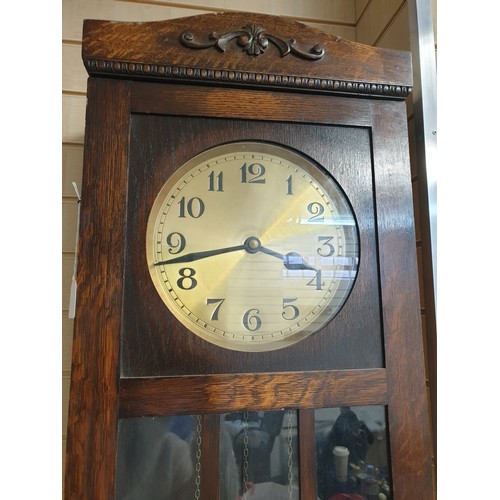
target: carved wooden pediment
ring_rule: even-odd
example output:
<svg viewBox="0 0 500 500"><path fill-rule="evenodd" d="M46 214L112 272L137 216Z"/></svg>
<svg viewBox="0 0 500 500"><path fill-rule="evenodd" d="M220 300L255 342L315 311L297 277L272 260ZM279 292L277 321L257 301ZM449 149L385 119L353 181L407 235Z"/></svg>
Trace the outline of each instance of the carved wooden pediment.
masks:
<svg viewBox="0 0 500 500"><path fill-rule="evenodd" d="M406 98L411 91L412 80L410 53L373 47L346 40L336 35L329 35L309 26L277 17L258 14L222 13L163 21L137 23L85 20L83 36L83 60L90 75L111 75L153 80L168 80L198 82L209 81L215 84L235 84L243 86L258 86L330 93L362 95L374 97Z"/></svg>

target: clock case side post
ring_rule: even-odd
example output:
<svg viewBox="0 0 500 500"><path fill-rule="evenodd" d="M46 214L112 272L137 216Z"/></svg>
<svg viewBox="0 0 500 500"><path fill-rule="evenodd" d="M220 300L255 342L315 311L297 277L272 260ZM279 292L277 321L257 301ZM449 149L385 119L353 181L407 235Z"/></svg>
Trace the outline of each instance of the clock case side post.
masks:
<svg viewBox="0 0 500 500"><path fill-rule="evenodd" d="M99 78L89 78L88 83L83 175L81 194L81 210L77 278L78 290L74 328L71 379L68 418L65 482L65 499L114 498L114 486L118 412L119 360L124 264L126 209L127 198L130 95L128 82Z"/></svg>
<svg viewBox="0 0 500 500"><path fill-rule="evenodd" d="M376 203L381 297L385 361L388 391L388 413L393 484L395 498L433 498L431 433L427 397L419 304L418 274L412 196L406 109L405 102L388 102L374 103L372 136L374 179L374 195Z"/></svg>

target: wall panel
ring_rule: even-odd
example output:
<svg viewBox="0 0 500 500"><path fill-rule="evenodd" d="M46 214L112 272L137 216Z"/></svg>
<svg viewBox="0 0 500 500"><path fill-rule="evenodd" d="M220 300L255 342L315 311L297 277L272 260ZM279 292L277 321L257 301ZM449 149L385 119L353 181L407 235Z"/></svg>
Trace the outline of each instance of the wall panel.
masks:
<svg viewBox="0 0 500 500"><path fill-rule="evenodd" d="M406 1L404 6L396 12L384 30L378 38L377 46L380 47L411 51L409 27L408 6Z"/></svg>
<svg viewBox="0 0 500 500"><path fill-rule="evenodd" d="M74 320L69 318L66 312L63 312L62 321L62 368L63 372L69 372L71 368L71 354L73 334L73 326Z"/></svg>
<svg viewBox="0 0 500 500"><path fill-rule="evenodd" d="M316 28L325 32L334 34L346 39L350 40L355 41L356 37L356 29L354 25L343 25L339 23L333 24L325 24L310 22L303 23L315 28Z"/></svg>
<svg viewBox="0 0 500 500"><path fill-rule="evenodd" d="M62 196L76 199L76 194L73 187L72 182L76 182L77 186L81 188L83 157L83 144L76 144L62 143L62 163L63 167L62 172Z"/></svg>
<svg viewBox="0 0 500 500"><path fill-rule="evenodd" d="M75 42L62 42L62 59L63 63L62 68L62 87L65 91L86 93L87 73L82 63L81 54L81 41Z"/></svg>
<svg viewBox="0 0 500 500"><path fill-rule="evenodd" d="M406 3L406 1L398 0L370 0L366 8L363 12L357 23L357 42L364 43L370 45L378 45L377 41L384 33L391 21L391 20Z"/></svg>
<svg viewBox="0 0 500 500"><path fill-rule="evenodd" d="M86 95L67 94L63 93L62 100L62 141L72 143L83 144L84 140L85 108L86 109Z"/></svg>
<svg viewBox="0 0 500 500"><path fill-rule="evenodd" d="M355 0L355 7L356 25L363 14L364 10L366 9L368 5L371 0Z"/></svg>
<svg viewBox="0 0 500 500"><path fill-rule="evenodd" d="M62 297L62 308L63 314L68 315L70 294L71 282L73 274L74 254L63 254L62 257Z"/></svg>
<svg viewBox="0 0 500 500"><path fill-rule="evenodd" d="M276 0L272 2L265 0L255 0L251 5L240 0L208 0L197 2L193 5L189 2L146 1L106 0L63 0L63 23L62 36L65 41L80 41L83 19L103 19L121 21L150 21L183 17L218 11L230 10L247 11L284 16L313 26L328 32L337 31L330 25L349 28L349 32L354 38L356 25L354 0L337 0L333 2L326 0L314 0L295 2L287 0Z"/></svg>
<svg viewBox="0 0 500 500"><path fill-rule="evenodd" d="M232 0L204 0L201 2L194 2L190 0L176 0L175 5L193 8L193 4L199 6L203 5L208 11L250 11L256 13L262 13L311 20L331 20L354 23L355 21L355 7L352 0L337 0L330 2L323 0L294 1L286 0L253 0L251 4ZM156 5L169 5L173 3L165 0L128 0L132 3L153 3Z"/></svg>
<svg viewBox="0 0 500 500"><path fill-rule="evenodd" d="M75 247L78 206L76 200L64 199L62 203L62 252L71 254L74 253Z"/></svg>
<svg viewBox="0 0 500 500"><path fill-rule="evenodd" d="M176 7L177 3L171 3L175 6L170 6L167 3L163 4L158 4L131 2L116 0L63 0L62 9L63 24L62 25L62 36L63 40L81 40L82 34L83 19L98 19L122 21L135 21L140 22L183 17L206 13L209 12L206 10L189 8L182 8ZM241 2L235 1L234 4L237 5ZM203 0L198 3L203 5Z"/></svg>

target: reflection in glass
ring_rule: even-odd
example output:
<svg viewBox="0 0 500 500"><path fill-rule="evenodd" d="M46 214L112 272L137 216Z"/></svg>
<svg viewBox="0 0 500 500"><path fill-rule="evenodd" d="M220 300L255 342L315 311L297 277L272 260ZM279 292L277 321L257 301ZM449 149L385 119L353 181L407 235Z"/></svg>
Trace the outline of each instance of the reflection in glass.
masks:
<svg viewBox="0 0 500 500"><path fill-rule="evenodd" d="M220 446L212 452L205 447L204 464L209 466L208 475L219 472L219 481L212 481L219 489L219 498L204 499L201 481L201 445L203 437L201 416L144 417L119 419L118 430L116 500L300 500L297 411L286 410L270 412L234 412L220 415ZM385 407L381 406L318 409L314 411L317 471L317 492L319 500L391 500ZM219 467L211 466L219 452ZM307 436L305 446L314 445Z"/></svg>
<svg viewBox="0 0 500 500"><path fill-rule="evenodd" d="M369 406L350 408L346 407L315 410L315 430L316 434L318 495L321 500L387 500L391 499L387 443L385 408L381 406Z"/></svg>
<svg viewBox="0 0 500 500"><path fill-rule="evenodd" d="M168 499L183 500L191 500L195 498L196 467L193 458L193 449L196 445L196 416L176 416L174 417L145 417L120 419L118 426L118 444L116 500L164 500Z"/></svg>
<svg viewBox="0 0 500 500"><path fill-rule="evenodd" d="M244 500L299 500L298 472L297 415L295 411L278 411L276 412L242 412L225 414L221 423L221 481L221 498L240 498ZM225 490L227 497L222 496Z"/></svg>

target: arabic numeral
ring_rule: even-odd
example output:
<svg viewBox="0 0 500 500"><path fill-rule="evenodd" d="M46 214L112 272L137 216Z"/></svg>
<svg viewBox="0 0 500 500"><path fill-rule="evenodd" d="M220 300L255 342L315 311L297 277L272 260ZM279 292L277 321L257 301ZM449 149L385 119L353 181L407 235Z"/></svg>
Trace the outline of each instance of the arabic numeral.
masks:
<svg viewBox="0 0 500 500"><path fill-rule="evenodd" d="M282 315L283 319L284 319L289 321L294 320L299 316L299 310L297 306L290 304L298 299L296 298L284 298L283 301L283 310Z"/></svg>
<svg viewBox="0 0 500 500"><path fill-rule="evenodd" d="M208 175L209 181L209 189L207 190L212 191L223 192L223 172L219 172L216 176L214 171L213 171Z"/></svg>
<svg viewBox="0 0 500 500"><path fill-rule="evenodd" d="M178 203L179 207L179 218L185 218L186 214L190 217L194 218L198 218L202 216L205 210L205 206L203 201L199 197L194 197L186 201L185 197L182 197Z"/></svg>
<svg viewBox="0 0 500 500"><path fill-rule="evenodd" d="M335 248L334 247L330 242L333 238L334 237L322 236L318 236L318 241L321 245L322 246L317 249L317 253L321 256L324 257L328 257L332 256L335 252Z"/></svg>
<svg viewBox="0 0 500 500"><path fill-rule="evenodd" d="M264 165L258 163L254 163L247 165L245 162L241 168L240 167L241 173L241 183L249 183L264 184L265 180L263 177L265 173L265 169Z"/></svg>
<svg viewBox="0 0 500 500"><path fill-rule="evenodd" d="M215 307L213 311L210 319L214 321L218 321L219 319L219 311L221 307L222 303L226 300L223 298L207 298L206 302L208 306L209 305L215 304Z"/></svg>
<svg viewBox="0 0 500 500"><path fill-rule="evenodd" d="M318 290L322 290L323 286L324 286L324 282L320 281L322 280L321 274L321 270L317 270L316 274L307 284L307 286L313 286Z"/></svg>
<svg viewBox="0 0 500 500"><path fill-rule="evenodd" d="M182 233L174 232L169 234L166 238L166 242L169 247L169 254L177 254L183 251L186 245L186 240Z"/></svg>
<svg viewBox="0 0 500 500"><path fill-rule="evenodd" d="M180 289L185 290L191 290L197 286L197 280L193 277L196 273L195 269L189 268L181 268L179 271L180 278L177 280L177 284Z"/></svg>
<svg viewBox="0 0 500 500"><path fill-rule="evenodd" d="M324 222L324 217L322 216L324 212L324 207L318 202L312 202L307 205L307 210L312 216L307 220L310 222Z"/></svg>
<svg viewBox="0 0 500 500"><path fill-rule="evenodd" d="M259 316L258 317L259 311L258 309L250 309L244 314L243 319L243 324L246 329L250 331L254 331L258 330L261 326L262 322Z"/></svg>

